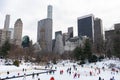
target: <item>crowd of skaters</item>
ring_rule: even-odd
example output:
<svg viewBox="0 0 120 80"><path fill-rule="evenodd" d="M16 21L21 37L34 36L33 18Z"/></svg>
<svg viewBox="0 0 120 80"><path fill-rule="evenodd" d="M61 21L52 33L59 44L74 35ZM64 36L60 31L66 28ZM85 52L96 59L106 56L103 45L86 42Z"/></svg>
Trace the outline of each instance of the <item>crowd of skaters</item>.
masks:
<svg viewBox="0 0 120 80"><path fill-rule="evenodd" d="M87 72L86 76L95 76L101 74L101 71L106 71L107 69L105 69L104 65L102 68L99 68L99 67L93 67L93 66L90 67L93 69L93 70L90 70ZM72 68L71 67L67 68L67 70L66 70L67 73L68 74L70 75L73 74L73 78L80 78L80 72L77 72L78 69L78 67L76 67L76 65L73 65L73 67ZM116 70L111 69L111 75L114 72L114 73L118 73L119 71L118 70L116 71ZM60 70L60 75L63 75L63 73L65 72L65 70ZM115 80L114 76L113 77L110 77L110 79L109 80ZM98 80L104 80L104 78L99 77ZM65 65L63 65L64 67ZM94 70L94 71L93 71ZM51 80L51 79L50 80Z"/></svg>
<svg viewBox="0 0 120 80"><path fill-rule="evenodd" d="M22 71L24 73L23 76L23 80L26 80L26 76L27 74L26 73L27 69L23 68ZM37 75L38 80L40 80L39 76L38 78L39 74L40 73L34 73L33 71L32 75L32 79L34 79L36 74L36 77ZM7 77L6 77L7 79L10 74L10 71L7 71ZM19 76L20 76L20 75L19 71L16 76L16 77ZM13 79L15 76L16 75L13 75ZM21 74L22 74L22 73L21 72ZM0 79L1 80L1 77Z"/></svg>
<svg viewBox="0 0 120 80"><path fill-rule="evenodd" d="M77 65L73 65L72 67L67 68L67 70L66 71L64 69L60 70L60 75L63 75L65 71L66 72L67 72L67 74L71 75L72 74L73 74L73 78L80 78L80 72L76 72L78 71L78 67L75 66ZM90 67L93 69L94 69L94 71L90 70L89 72L86 72L86 76L93 76L101 74L101 71L105 71L106 70L104 66L102 68L98 68L98 67L93 68L93 66ZM53 76L49 79L51 80L55 80L55 78ZM114 76L109 78L111 79L109 80L115 80ZM111 69L111 72L115 72L117 73L119 72ZM99 77L98 80L104 80L104 78ZM62 65L65 66L65 64ZM57 69L57 67L54 68ZM53 66L52 67L53 69Z"/></svg>
<svg viewBox="0 0 120 80"><path fill-rule="evenodd" d="M67 72L67 74L71 75L73 73L73 78L80 78L80 72L76 72L77 71L77 67L75 65L73 65L73 68L70 67L68 68L67 68L66 72ZM99 75L101 73L101 70L105 71L105 68L103 66L102 69L99 68L97 67L93 69L95 70L95 72L97 72L97 75ZM25 72L28 71L25 69L23 68L23 70L22 71L24 72L24 79L26 79L26 75ZM34 79L35 76L35 74L37 77L40 75L37 73L36 75L33 71L32 78ZM93 71L89 71L89 76L93 76L94 73ZM62 69L62 70L60 70L60 75L63 75L64 72L66 71ZM49 72L49 74L52 74L53 73L54 74L54 71L53 70L48 71ZM55 80L55 78L53 76L50 78L50 80ZM104 80L104 78L102 79L101 77L98 78L98 80ZM115 78L114 77L110 78L110 80L115 80ZM112 73L116 71L111 69L111 73ZM7 75L9 75L10 73L9 71L7 71ZM20 73L18 73L18 77L20 75ZM57 69L57 67L54 68ZM40 80L40 78L37 79ZM92 69L93 67L91 67ZM87 77L88 75L86 75ZM72 71L74 71L72 72ZM73 69L73 70L72 69ZM118 73L118 72L117 73Z"/></svg>
<svg viewBox="0 0 120 80"><path fill-rule="evenodd" d="M72 74L73 76L73 78L80 78L80 72L77 72L78 68L78 67L75 66L77 65L73 65L72 67L67 68L67 70L65 71L64 69L60 70L60 75L63 75L64 72L66 72L70 75ZM95 76L95 72L97 76L98 75L101 73L101 70L104 71L106 70L104 66L102 68L98 68L98 67L93 68L93 66L90 67L94 69L94 71L89 70L91 71L87 71L89 72L85 75L88 76ZM114 74L120 72L117 70L113 70L115 69L111 68L111 74ZM53 66L49 66L50 69L54 69L53 68L57 70L57 67L55 67L52 65ZM39 74L35 74L33 71L32 78L36 77L35 76L35 75L39 76ZM52 73L54 74L54 71L50 70L52 71L48 71L49 74L53 74ZM104 78L100 77L99 76L98 80L104 80ZM50 76L50 80L54 80L56 79L52 76L51 78ZM114 76L109 78L111 79L109 80L115 80ZM23 68L23 70L21 71L26 72L27 70ZM11 72L7 71L7 75L11 74L9 73ZM47 68L49 67L48 66L44 68L48 69ZM18 77L20 74L21 73L18 73ZM26 74L23 75L26 77ZM65 64L62 65L65 66ZM37 79L40 80L40 78Z"/></svg>
<svg viewBox="0 0 120 80"><path fill-rule="evenodd" d="M109 79L110 80L115 80L114 76ZM98 80L104 80L104 78L99 77Z"/></svg>

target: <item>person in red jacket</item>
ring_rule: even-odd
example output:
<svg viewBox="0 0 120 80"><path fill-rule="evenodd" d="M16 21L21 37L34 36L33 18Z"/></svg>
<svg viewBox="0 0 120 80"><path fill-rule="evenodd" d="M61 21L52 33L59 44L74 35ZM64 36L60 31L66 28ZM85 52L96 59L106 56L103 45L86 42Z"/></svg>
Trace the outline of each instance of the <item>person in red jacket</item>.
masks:
<svg viewBox="0 0 120 80"><path fill-rule="evenodd" d="M51 77L50 80L55 80L54 77Z"/></svg>

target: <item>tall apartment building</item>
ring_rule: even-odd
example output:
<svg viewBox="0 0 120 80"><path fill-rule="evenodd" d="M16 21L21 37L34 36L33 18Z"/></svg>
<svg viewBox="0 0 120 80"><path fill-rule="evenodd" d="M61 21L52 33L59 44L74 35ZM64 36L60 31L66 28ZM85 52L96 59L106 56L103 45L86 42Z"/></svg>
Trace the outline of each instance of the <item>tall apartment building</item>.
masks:
<svg viewBox="0 0 120 80"><path fill-rule="evenodd" d="M17 19L17 20L14 25L14 42L15 44L20 46L22 42L22 32L23 24L21 19Z"/></svg>
<svg viewBox="0 0 120 80"><path fill-rule="evenodd" d="M5 21L4 24L4 30L8 31L10 23L10 15L6 15Z"/></svg>
<svg viewBox="0 0 120 80"><path fill-rule="evenodd" d="M52 16L52 6L50 5L48 5L47 12L47 18L45 19L43 19L39 21L38 22L37 36L37 42L40 44L42 51L48 52L52 52L52 23L53 25Z"/></svg>
<svg viewBox="0 0 120 80"><path fill-rule="evenodd" d="M38 21L38 25L37 34L37 41L40 45L42 49L42 51L49 52L53 51L52 50L52 19L48 18Z"/></svg>

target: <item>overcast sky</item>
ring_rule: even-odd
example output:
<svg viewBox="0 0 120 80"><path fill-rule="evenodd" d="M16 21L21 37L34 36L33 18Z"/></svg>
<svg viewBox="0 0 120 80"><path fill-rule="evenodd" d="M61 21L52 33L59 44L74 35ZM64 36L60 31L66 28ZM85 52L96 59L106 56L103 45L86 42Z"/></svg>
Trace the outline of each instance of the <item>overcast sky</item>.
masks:
<svg viewBox="0 0 120 80"><path fill-rule="evenodd" d="M25 35L29 35L30 39L31 39L35 42L36 42L37 36L37 23L38 21L47 17L47 7L49 4L53 6L53 39L54 37L54 32L57 31L62 30L63 32L67 32L67 28L73 26L74 30L74 36L78 35L77 34L77 18L86 15L93 13L95 17L98 17L102 19L103 21L103 26L104 30L107 30L112 29L113 25L113 24L118 23L120 22L120 0L0 0L0 28L2 29L4 25L5 16L6 14L10 14L10 27L13 28L14 26L15 21L19 18L21 18L23 22L23 36Z"/></svg>

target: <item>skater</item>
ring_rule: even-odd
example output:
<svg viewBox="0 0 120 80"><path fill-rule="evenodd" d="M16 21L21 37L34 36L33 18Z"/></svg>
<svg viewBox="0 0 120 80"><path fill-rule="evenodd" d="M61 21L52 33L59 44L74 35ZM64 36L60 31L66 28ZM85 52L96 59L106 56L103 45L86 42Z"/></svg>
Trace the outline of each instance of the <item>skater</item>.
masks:
<svg viewBox="0 0 120 80"><path fill-rule="evenodd" d="M76 78L77 74L76 72L74 75L74 78Z"/></svg>
<svg viewBox="0 0 120 80"><path fill-rule="evenodd" d="M92 76L92 72L90 70L90 76Z"/></svg>
<svg viewBox="0 0 120 80"><path fill-rule="evenodd" d="M50 74L53 72L50 70L49 73Z"/></svg>
<svg viewBox="0 0 120 80"><path fill-rule="evenodd" d="M69 71L70 76L71 75L71 71Z"/></svg>
<svg viewBox="0 0 120 80"><path fill-rule="evenodd" d="M9 75L9 71L7 71L7 75Z"/></svg>
<svg viewBox="0 0 120 80"><path fill-rule="evenodd" d="M27 70L28 69L25 69L25 73Z"/></svg>
<svg viewBox="0 0 120 80"><path fill-rule="evenodd" d="M7 71L7 78L9 75L9 71Z"/></svg>
<svg viewBox="0 0 120 80"><path fill-rule="evenodd" d="M53 75L55 72L53 69L52 71Z"/></svg>
<svg viewBox="0 0 120 80"><path fill-rule="evenodd" d="M67 74L69 71L69 67L67 70Z"/></svg>
<svg viewBox="0 0 120 80"><path fill-rule="evenodd" d="M34 80L34 75L35 75L33 71L32 77Z"/></svg>
<svg viewBox="0 0 120 80"><path fill-rule="evenodd" d="M55 80L54 77L51 77L50 80Z"/></svg>
<svg viewBox="0 0 120 80"><path fill-rule="evenodd" d="M100 67L98 70L99 75L101 71L100 72Z"/></svg>
<svg viewBox="0 0 120 80"><path fill-rule="evenodd" d="M103 65L102 70L105 71L105 67Z"/></svg>
<svg viewBox="0 0 120 80"><path fill-rule="evenodd" d="M112 80L112 78L109 79Z"/></svg>
<svg viewBox="0 0 120 80"><path fill-rule="evenodd" d="M64 62L62 65L65 66Z"/></svg>
<svg viewBox="0 0 120 80"><path fill-rule="evenodd" d="M100 76L98 80L101 80L101 78Z"/></svg>
<svg viewBox="0 0 120 80"><path fill-rule="evenodd" d="M54 68L57 69L57 67Z"/></svg>
<svg viewBox="0 0 120 80"><path fill-rule="evenodd" d="M77 68L74 69L77 71Z"/></svg>
<svg viewBox="0 0 120 80"><path fill-rule="evenodd" d="M80 78L80 72L78 75L78 78Z"/></svg>
<svg viewBox="0 0 120 80"><path fill-rule="evenodd" d="M63 74L63 70L60 70L60 74Z"/></svg>
<svg viewBox="0 0 120 80"><path fill-rule="evenodd" d="M118 70L116 70L116 73L118 73Z"/></svg>
<svg viewBox="0 0 120 80"><path fill-rule="evenodd" d="M26 74L24 72L24 75L23 80L26 80Z"/></svg>
<svg viewBox="0 0 120 80"><path fill-rule="evenodd" d="M37 78L39 75L39 73L37 73Z"/></svg>
<svg viewBox="0 0 120 80"><path fill-rule="evenodd" d="M23 71L24 73L24 69L23 67Z"/></svg>
<svg viewBox="0 0 120 80"><path fill-rule="evenodd" d="M115 80L114 76L113 75L112 80Z"/></svg>
<svg viewBox="0 0 120 80"><path fill-rule="evenodd" d="M21 73L18 73L18 77L20 74Z"/></svg>
<svg viewBox="0 0 120 80"><path fill-rule="evenodd" d="M45 66L45 69L47 69L47 66Z"/></svg>
<svg viewBox="0 0 120 80"><path fill-rule="evenodd" d="M73 69L76 70L76 66L74 65L73 64Z"/></svg>

